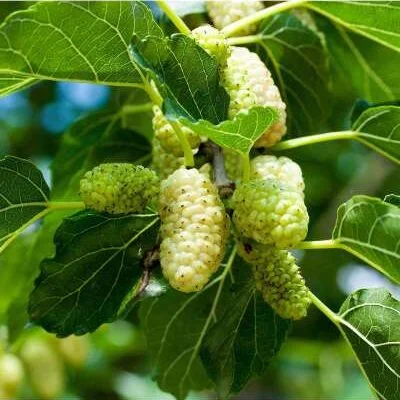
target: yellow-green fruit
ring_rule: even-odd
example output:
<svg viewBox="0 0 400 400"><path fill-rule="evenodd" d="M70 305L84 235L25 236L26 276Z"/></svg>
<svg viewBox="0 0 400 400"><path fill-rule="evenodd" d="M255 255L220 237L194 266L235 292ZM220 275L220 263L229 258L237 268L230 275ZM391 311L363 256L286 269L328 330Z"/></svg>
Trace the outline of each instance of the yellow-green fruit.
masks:
<svg viewBox="0 0 400 400"><path fill-rule="evenodd" d="M206 175L195 169L188 170L181 167L161 183L161 188L159 206L159 211L162 223L161 230L160 262L164 276L174 288L183 292L192 292L201 290L207 283L212 275L218 268L223 256L228 232L227 219L223 205L218 195L217 189Z"/></svg>
<svg viewBox="0 0 400 400"><path fill-rule="evenodd" d="M177 135L174 129L165 117L161 110L159 106L153 106L153 117L152 121L154 133L154 137L158 140L162 148L167 152L172 154L177 157L183 156L183 150L181 144ZM186 137L192 149L197 149L201 141L199 136L194 132L190 129L184 126L180 125L182 132Z"/></svg>
<svg viewBox="0 0 400 400"><path fill-rule="evenodd" d="M172 154L167 152L162 148L158 139L153 138L152 145L152 167L161 179L165 179L176 170L185 164L184 157L178 157Z"/></svg>
<svg viewBox="0 0 400 400"><path fill-rule="evenodd" d="M300 193L303 193L304 189L304 182L301 169L299 165L287 157L277 157L270 155L260 155L251 160L251 179L260 179L265 180L269 179L276 180L285 185L291 187Z"/></svg>
<svg viewBox="0 0 400 400"><path fill-rule="evenodd" d="M253 270L256 286L261 293L264 299L271 307L275 312L283 318L297 320L306 316L308 307L311 302L309 295L309 291L302 276L299 268L296 264L296 260L289 252L282 250L276 250L275 252L271 252L268 258L262 263L253 265Z"/></svg>
<svg viewBox="0 0 400 400"><path fill-rule="evenodd" d="M25 342L21 349L21 356L25 364L27 373L29 377L32 387L41 399L46 399L53 400L63 393L65 389L65 373L63 363L57 351L48 343L44 340L39 338L31 338Z"/></svg>
<svg viewBox="0 0 400 400"><path fill-rule="evenodd" d="M250 0L237 0L233 1L223 0L207 0L207 9L209 16L216 28L221 29L230 24L254 13L264 8L262 1ZM256 31L258 24L250 24L236 33L236 35L247 35Z"/></svg>
<svg viewBox="0 0 400 400"><path fill-rule="evenodd" d="M24 373L23 366L19 358L14 355L9 353L4 353L6 354L0 355L0 399L10 399L15 397L19 389L23 379Z"/></svg>
<svg viewBox="0 0 400 400"><path fill-rule="evenodd" d="M256 143L256 147L268 147L273 145L279 141L286 132L286 106L281 97L278 87L275 85L270 72L257 54L250 51L246 48L240 47L232 47L232 52L227 61L227 65L221 72L222 83L230 97L230 101L228 113L229 118L233 118L240 112L244 112L255 106L268 106L273 107L279 112L279 118L261 137Z"/></svg>
<svg viewBox="0 0 400 400"><path fill-rule="evenodd" d="M240 179L242 174L242 159L239 153L228 148L224 148L223 150L224 160L225 167L227 175L230 180L235 181Z"/></svg>
<svg viewBox="0 0 400 400"><path fill-rule="evenodd" d="M230 47L224 35L217 29L209 25L204 25L197 28L192 31L192 36L199 45L211 55L215 57L220 65L225 65L228 57L230 53Z"/></svg>
<svg viewBox="0 0 400 400"><path fill-rule="evenodd" d="M107 164L101 164L85 174L80 183L80 195L86 206L100 212L106 212L114 214L119 214L143 212L147 206L156 200L159 192L159 179L154 171L140 166L124 163L111 163Z"/></svg>
<svg viewBox="0 0 400 400"><path fill-rule="evenodd" d="M80 368L84 365L87 360L89 351L89 342L87 336L70 336L63 339L58 340L59 351L66 362L70 365L75 368Z"/></svg>
<svg viewBox="0 0 400 400"><path fill-rule="evenodd" d="M293 248L306 237L309 219L306 207L302 195L292 188L282 185L279 182L271 180L257 180L240 184L236 189L232 198L233 220L239 235L253 239L263 244L270 245L280 249Z"/></svg>
<svg viewBox="0 0 400 400"><path fill-rule="evenodd" d="M242 258L248 263L253 264L262 264L266 262L270 258L272 253L277 251L275 248L269 245L265 245L258 242L249 238L243 237L237 237L236 239L237 249L238 255Z"/></svg>

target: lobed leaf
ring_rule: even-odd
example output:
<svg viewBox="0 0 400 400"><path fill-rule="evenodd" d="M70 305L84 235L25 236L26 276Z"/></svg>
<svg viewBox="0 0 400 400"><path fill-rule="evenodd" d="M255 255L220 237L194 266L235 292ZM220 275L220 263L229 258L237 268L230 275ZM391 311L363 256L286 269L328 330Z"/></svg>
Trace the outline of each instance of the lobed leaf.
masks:
<svg viewBox="0 0 400 400"><path fill-rule="evenodd" d="M73 334L82 334L94 331L102 324L115 319L122 304L138 282L142 273L141 260L146 251L154 247L158 230L158 217L154 215L126 215L114 216L98 214L91 211L83 211L65 219L56 232L54 239L56 250L55 257L42 261L40 274L35 283L35 288L30 296L29 313L32 320L47 330L61 337Z"/></svg>
<svg viewBox="0 0 400 400"><path fill-rule="evenodd" d="M162 36L162 31L155 22L149 9L140 1L125 2L120 0L111 2L39 2L25 10L11 14L0 27L0 95L6 95L21 89L40 80L82 81L120 86L128 86L142 81L129 52L129 43L133 34L143 37L147 35Z"/></svg>
<svg viewBox="0 0 400 400"><path fill-rule="evenodd" d="M387 290L382 289L363 289L351 294L343 304L338 315L337 321L343 334L351 345L358 360L360 366L370 383L378 398L382 400L397 400L400 396L400 302L394 298Z"/></svg>
<svg viewBox="0 0 400 400"><path fill-rule="evenodd" d="M400 284L400 208L394 205L376 198L365 196L355 196L339 207L336 224L333 234L333 239L337 242L338 246L354 254L384 274Z"/></svg>

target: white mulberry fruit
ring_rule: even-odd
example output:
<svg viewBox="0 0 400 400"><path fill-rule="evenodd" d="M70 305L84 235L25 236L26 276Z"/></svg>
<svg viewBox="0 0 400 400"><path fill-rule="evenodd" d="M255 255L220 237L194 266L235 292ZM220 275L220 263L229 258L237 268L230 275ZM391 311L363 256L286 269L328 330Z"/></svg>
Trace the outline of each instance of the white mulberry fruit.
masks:
<svg viewBox="0 0 400 400"><path fill-rule="evenodd" d="M296 264L295 258L288 252L284 250L277 250L270 253L269 257L262 263L253 264L253 271L256 287L261 293L264 299L278 315L283 318L297 320L307 316L307 310L311 302L309 295L309 291L302 276L299 268Z"/></svg>
<svg viewBox="0 0 400 400"><path fill-rule="evenodd" d="M141 212L157 198L159 191L159 179L154 171L141 166L125 163L111 163L107 164L102 164L87 172L81 180L80 185L80 195L86 206L100 212L105 212L113 214L117 214Z"/></svg>
<svg viewBox="0 0 400 400"><path fill-rule="evenodd" d="M230 24L247 16L251 15L264 8L261 1L251 0L237 0L233 1L219 0L207 0L207 9L209 16L216 28L221 29ZM258 24L251 24L236 33L236 35L247 35L256 31Z"/></svg>
<svg viewBox="0 0 400 400"><path fill-rule="evenodd" d="M152 121L154 133L154 137L158 139L159 143L165 151L170 153L176 156L176 157L183 156L183 150L179 139L175 131L172 126L165 117L161 109L157 106L153 106L153 117ZM201 141L199 136L194 132L190 129L184 126L181 126L182 132L185 134L192 149L197 149Z"/></svg>
<svg viewBox="0 0 400 400"><path fill-rule="evenodd" d="M162 148L158 139L153 138L152 145L152 167L156 172L161 179L165 179L176 170L185 164L184 157L178 157L173 154L169 153Z"/></svg>
<svg viewBox="0 0 400 400"><path fill-rule="evenodd" d="M260 155L251 160L251 179L260 179L265 180L269 179L276 180L281 183L291 187L300 193L303 193L305 187L301 169L300 166L289 158L285 157L277 157L270 155Z"/></svg>
<svg viewBox="0 0 400 400"><path fill-rule="evenodd" d="M227 219L223 205L218 195L217 189L206 175L201 174L197 169L186 170L182 168L176 171L161 183L161 188L159 206L159 211L162 223L161 230L160 262L164 276L174 288L183 292L192 292L201 290L209 280L211 276L218 268L223 257L226 239L228 234Z"/></svg>
<svg viewBox="0 0 400 400"><path fill-rule="evenodd" d="M302 195L290 187L284 186L273 180L256 180L239 185L232 198L233 217L233 221L240 235L253 239L263 244L270 245L280 249L293 248L306 237L309 219L307 211Z"/></svg>
<svg viewBox="0 0 400 400"><path fill-rule="evenodd" d="M12 354L8 353L0 355L0 398L9 399L15 398L16 395L22 383L24 372L23 368L22 363L19 358Z"/></svg>
<svg viewBox="0 0 400 400"><path fill-rule="evenodd" d="M281 97L278 87L275 85L270 72L256 53L250 52L247 48L239 47L232 47L232 52L227 61L227 65L221 72L221 80L230 97L230 101L228 113L229 118L232 119L240 112L246 111L255 106L267 106L274 107L279 113L279 120L272 125L260 138L255 145L258 147L270 147L279 141L286 132L286 106Z"/></svg>
<svg viewBox="0 0 400 400"><path fill-rule="evenodd" d="M230 47L224 35L217 29L209 25L204 25L197 28L192 31L192 36L195 41L205 50L212 56L214 56L220 65L222 66L226 64L226 61L230 53Z"/></svg>

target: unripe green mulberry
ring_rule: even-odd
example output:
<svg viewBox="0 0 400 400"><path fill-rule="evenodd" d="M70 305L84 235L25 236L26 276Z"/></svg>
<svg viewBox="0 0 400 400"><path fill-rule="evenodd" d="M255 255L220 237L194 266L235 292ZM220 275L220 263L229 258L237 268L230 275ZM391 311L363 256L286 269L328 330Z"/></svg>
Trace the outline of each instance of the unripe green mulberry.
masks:
<svg viewBox="0 0 400 400"><path fill-rule="evenodd" d="M274 310L277 314L283 318L297 320L306 316L308 307L311 302L309 295L309 291L306 285L294 258L289 252L282 250L271 253L269 258L263 263L253 265L253 270L256 286L261 293L264 299Z"/></svg>
<svg viewBox="0 0 400 400"><path fill-rule="evenodd" d="M225 148L223 149L224 161L225 167L227 175L230 180L235 181L241 178L242 172L242 159L239 153L229 148Z"/></svg>
<svg viewBox="0 0 400 400"><path fill-rule="evenodd" d="M270 106L276 108L279 113L279 120L272 125L261 137L256 143L256 147L271 146L278 142L286 132L286 105L282 100L279 90L273 81L271 74L265 65L256 53L250 52L247 48L237 47L232 47L232 52L227 61L227 65L221 72L222 83L230 97L230 101L228 113L229 118L233 118L240 112L246 111L255 106Z"/></svg>
<svg viewBox="0 0 400 400"><path fill-rule="evenodd" d="M282 185L275 181L271 180L256 180L239 185L232 198L233 220L239 234L255 240L263 244L270 245L280 249L293 248L306 237L309 219L306 207L301 194L289 187Z"/></svg>
<svg viewBox="0 0 400 400"><path fill-rule="evenodd" d="M254 13L264 8L261 1L237 0L233 1L221 0L207 0L207 9L209 16L216 28L221 29L230 24ZM236 35L247 35L256 31L258 24L250 24L236 33Z"/></svg>
<svg viewBox="0 0 400 400"><path fill-rule="evenodd" d="M195 169L187 170L183 168L176 171L161 183L161 188L159 206L159 211L162 223L161 230L160 262L164 276L174 288L183 292L192 292L201 290L209 280L211 276L218 268L223 257L226 240L228 234L227 219L223 205L218 195L217 189L207 176Z"/></svg>
<svg viewBox="0 0 400 400"><path fill-rule="evenodd" d="M192 31L192 36L201 47L205 50L211 55L215 57L220 65L225 65L228 57L230 53L230 47L224 35L217 29L209 25L204 25L197 28Z"/></svg>
<svg viewBox="0 0 400 400"><path fill-rule="evenodd" d="M152 121L154 133L154 137L157 138L160 144L165 151L171 153L177 157L183 156L183 150L181 144L177 135L172 126L165 117L161 110L159 106L153 106L153 117ZM181 131L185 134L192 149L197 149L201 141L199 136L194 132L190 129L184 126L181 126Z"/></svg>
<svg viewBox="0 0 400 400"><path fill-rule="evenodd" d="M0 399L10 399L15 397L22 382L24 373L22 363L19 358L12 354L8 353L0 355Z"/></svg>
<svg viewBox="0 0 400 400"><path fill-rule="evenodd" d="M80 183L80 194L86 206L100 212L107 212L113 214L117 214L141 212L158 197L159 189L159 179L154 171L143 167L125 163L110 163L108 164L101 164L85 174Z"/></svg>
<svg viewBox="0 0 400 400"><path fill-rule="evenodd" d="M291 187L300 193L303 193L304 189L304 182L301 169L299 165L287 157L277 157L270 155L260 155L251 160L251 178L254 179L264 179L262 180L271 179Z"/></svg>
<svg viewBox="0 0 400 400"><path fill-rule="evenodd" d="M178 157L172 154L167 152L162 148L158 139L153 138L152 145L152 167L156 172L161 179L165 179L176 170L185 164L184 157Z"/></svg>

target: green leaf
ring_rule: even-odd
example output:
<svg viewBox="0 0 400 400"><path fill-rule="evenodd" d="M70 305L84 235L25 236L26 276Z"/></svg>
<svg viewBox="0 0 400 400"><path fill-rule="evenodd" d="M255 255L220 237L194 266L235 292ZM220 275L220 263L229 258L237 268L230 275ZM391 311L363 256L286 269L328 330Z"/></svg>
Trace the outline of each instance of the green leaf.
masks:
<svg viewBox="0 0 400 400"><path fill-rule="evenodd" d="M39 80L55 80L82 81L121 86L128 86L142 81L129 52L129 43L133 34L143 38L147 35L162 36L162 31L155 22L151 13L145 5L138 1L129 2L115 1L111 2L39 2L27 9L10 15L0 27L0 95L5 95L21 89Z"/></svg>
<svg viewBox="0 0 400 400"><path fill-rule="evenodd" d="M386 202L397 206L400 207L400 196L398 195L392 194L388 194L390 195L385 196L384 201Z"/></svg>
<svg viewBox="0 0 400 400"><path fill-rule="evenodd" d="M142 40L138 37L133 37L132 52L135 61L152 74L155 80L159 83L165 103L165 107L167 116L175 119L183 116L193 120L203 119L216 123L226 120L229 97L225 90L219 83L219 69L217 61L203 49L195 43L193 39L181 34L175 34L170 38L165 38L150 36Z"/></svg>
<svg viewBox="0 0 400 400"><path fill-rule="evenodd" d="M49 189L41 173L31 162L16 157L8 156L0 161L0 252L12 239L15 235L25 229L30 223L44 215L46 211L49 198Z"/></svg>
<svg viewBox="0 0 400 400"><path fill-rule="evenodd" d="M140 310L140 319L146 335L149 351L155 370L155 377L161 389L170 392L179 399L184 399L190 390L202 390L211 386L210 376L224 393L238 390L255 374L261 373L274 351L277 351L290 324L280 319L271 312L268 306L260 302L260 297L256 297L252 283L251 269L238 257L232 270L229 266L232 262L233 252L227 264L223 264L222 272L209 283L202 291L188 295L171 289L165 294L159 297L143 301ZM243 364L235 363L231 354L243 357ZM209 355L214 349L219 353ZM218 364L219 355L221 364Z"/></svg>
<svg viewBox="0 0 400 400"><path fill-rule="evenodd" d="M386 289L366 289L360 290L350 295L341 307L337 320L343 334L353 349L360 366L370 383L378 398L384 400L397 400L400 396L400 302L392 297Z"/></svg>
<svg viewBox="0 0 400 400"><path fill-rule="evenodd" d="M245 113L240 113L232 120L227 120L217 125L214 125L208 121L202 120L195 122L190 121L186 119L180 119L180 122L202 136L206 136L219 145L225 147L235 150L243 154L248 154L253 145L256 141L277 119L278 115L274 108L268 107L254 107Z"/></svg>
<svg viewBox="0 0 400 400"><path fill-rule="evenodd" d="M71 334L82 334L93 331L103 323L111 321L116 318L119 308L139 280L142 273L141 260L146 251L154 246L158 230L158 217L154 215L139 215L107 216L88 211L82 211L64 220L55 235L56 254L54 258L44 260L41 265L41 273L35 283L35 288L30 297L29 312L31 319L49 331L61 336L67 336Z"/></svg>
<svg viewBox="0 0 400 400"><path fill-rule="evenodd" d="M356 135L356 139L381 154L395 162L400 163L400 107L392 106L382 106L367 109L356 121L353 126L353 130Z"/></svg>
<svg viewBox="0 0 400 400"><path fill-rule="evenodd" d="M333 238L337 243L338 247L346 250L360 258L384 274L398 283L400 283L400 248L399 244L400 232L400 208L376 198L365 196L355 196L339 207L336 225L333 234Z"/></svg>
<svg viewBox="0 0 400 400"><path fill-rule="evenodd" d="M219 395L224 398L233 393L238 393L243 389L250 379L264 373L270 361L279 350L286 337L291 322L278 317L264 301L254 286L254 280L245 282L239 282L239 290L233 294L229 302L230 306L207 334L202 353L202 360L209 375L216 384ZM250 266L241 265L250 270Z"/></svg>
<svg viewBox="0 0 400 400"><path fill-rule="evenodd" d="M318 132L322 130L331 109L332 100L328 89L331 79L325 45L319 33L306 25L295 16L288 13L282 13L267 20L261 25L256 48L258 53L274 76L274 81L278 85L283 99L287 105L288 119L287 125L290 134L301 134L305 132Z"/></svg>
<svg viewBox="0 0 400 400"><path fill-rule="evenodd" d="M79 182L85 172L97 165L104 162L129 162L143 164L150 158L151 147L147 139L131 130L122 128L122 121L119 114L107 111L92 114L74 123L63 136L59 151L53 161L52 168L54 185L53 190L53 198L74 199L78 197L79 189Z"/></svg>

